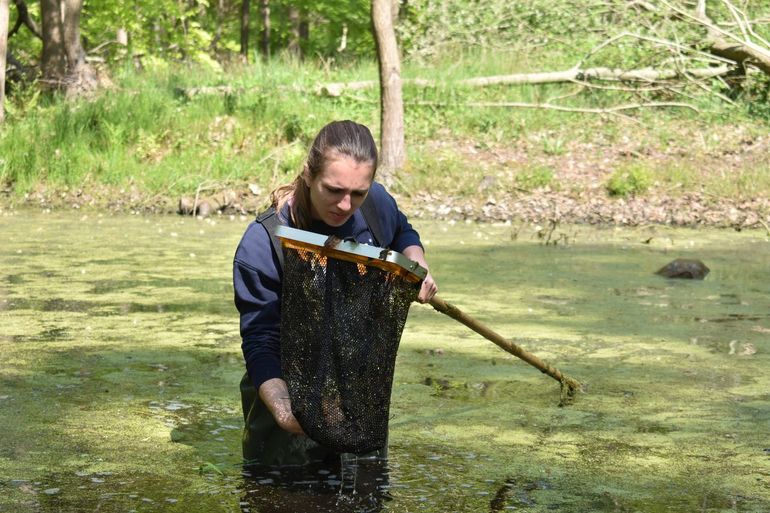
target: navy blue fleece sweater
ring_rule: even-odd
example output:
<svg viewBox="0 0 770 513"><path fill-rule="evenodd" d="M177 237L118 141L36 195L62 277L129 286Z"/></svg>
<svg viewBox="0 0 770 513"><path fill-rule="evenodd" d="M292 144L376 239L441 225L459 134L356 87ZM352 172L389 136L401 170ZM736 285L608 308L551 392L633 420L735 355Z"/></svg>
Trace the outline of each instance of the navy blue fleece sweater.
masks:
<svg viewBox="0 0 770 513"><path fill-rule="evenodd" d="M240 314L240 329L243 353L248 373L252 383L256 388L269 379L282 377L280 359L280 304L282 271L272 249L270 237L265 227L259 223L253 221L248 227L235 253L233 269L235 304ZM409 246L421 245L418 233L412 228L404 214L399 210L395 200L380 183L374 182L369 190L369 201L374 201L379 219L382 234L385 239L377 245L401 252ZM372 234L359 208L345 224L339 227L332 227L318 221L309 230L325 235L335 235L342 238L352 237L360 243L373 244ZM290 225L287 206L280 217L282 223Z"/></svg>

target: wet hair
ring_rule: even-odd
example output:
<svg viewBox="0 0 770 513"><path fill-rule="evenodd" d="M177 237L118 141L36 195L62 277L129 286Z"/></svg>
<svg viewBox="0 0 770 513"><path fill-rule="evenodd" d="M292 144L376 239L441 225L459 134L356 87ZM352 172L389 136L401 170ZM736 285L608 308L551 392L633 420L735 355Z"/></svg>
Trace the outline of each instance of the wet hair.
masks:
<svg viewBox="0 0 770 513"><path fill-rule="evenodd" d="M325 168L328 162L339 158L343 156L351 158L358 163L370 163L376 172L378 157L375 141L369 129L365 126L348 120L330 122L320 130L309 150L306 162L302 172L290 183L279 187L271 193L271 203L279 213L291 199L290 208L291 220L295 226L301 229L308 229L311 223L311 208L309 188L302 177L306 166L311 179L315 179Z"/></svg>

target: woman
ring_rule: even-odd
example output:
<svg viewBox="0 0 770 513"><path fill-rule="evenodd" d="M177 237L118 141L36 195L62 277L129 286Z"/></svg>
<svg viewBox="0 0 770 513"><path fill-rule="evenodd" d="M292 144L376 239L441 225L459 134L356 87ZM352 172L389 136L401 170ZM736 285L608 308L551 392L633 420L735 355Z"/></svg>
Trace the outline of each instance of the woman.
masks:
<svg viewBox="0 0 770 513"><path fill-rule="evenodd" d="M374 179L377 163L377 150L369 128L351 121L335 121L323 127L313 142L301 174L292 183L278 188L270 195L273 207L248 227L237 249L234 260L234 280L235 302L240 314L242 345L247 371L241 383L242 400L246 425L243 441L244 459L265 464L301 464L331 456L325 449L306 437L292 412L286 381L282 379L280 355L280 310L281 276L279 257L272 246L268 220L300 229L343 238L352 237L359 242L388 248L401 253L428 269L419 236L399 210L394 199ZM427 302L436 294L437 286L429 273L421 285L417 301ZM360 208L365 200L367 205L363 212Z"/></svg>

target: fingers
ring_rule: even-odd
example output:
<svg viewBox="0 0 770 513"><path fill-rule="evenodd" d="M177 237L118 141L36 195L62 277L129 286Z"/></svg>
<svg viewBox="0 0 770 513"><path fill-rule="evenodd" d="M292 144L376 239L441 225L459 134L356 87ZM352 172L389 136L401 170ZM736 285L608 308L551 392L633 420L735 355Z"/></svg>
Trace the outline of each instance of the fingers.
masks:
<svg viewBox="0 0 770 513"><path fill-rule="evenodd" d="M421 303L427 303L437 294L438 288L435 282L429 273L423 281L420 292L418 294L417 301Z"/></svg>

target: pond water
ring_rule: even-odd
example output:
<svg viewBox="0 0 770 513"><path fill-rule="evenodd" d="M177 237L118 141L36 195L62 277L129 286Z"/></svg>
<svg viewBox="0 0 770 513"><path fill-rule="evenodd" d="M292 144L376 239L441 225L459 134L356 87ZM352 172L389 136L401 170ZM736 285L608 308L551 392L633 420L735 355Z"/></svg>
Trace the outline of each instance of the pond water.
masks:
<svg viewBox="0 0 770 513"><path fill-rule="evenodd" d="M546 512L769 512L770 502L770 243L764 232L646 228L622 230L557 226L547 246L535 227L417 221L443 298L585 385L573 404L559 408L559 383L426 305L413 305L397 357L391 413L390 454L388 462L345 461L337 468L243 469L240 457L241 414L237 387L243 368L230 280L232 255L248 220L101 215L97 213L5 211L0 220L0 511L200 511ZM704 281L664 279L653 272L676 257L701 258L712 270Z"/></svg>

